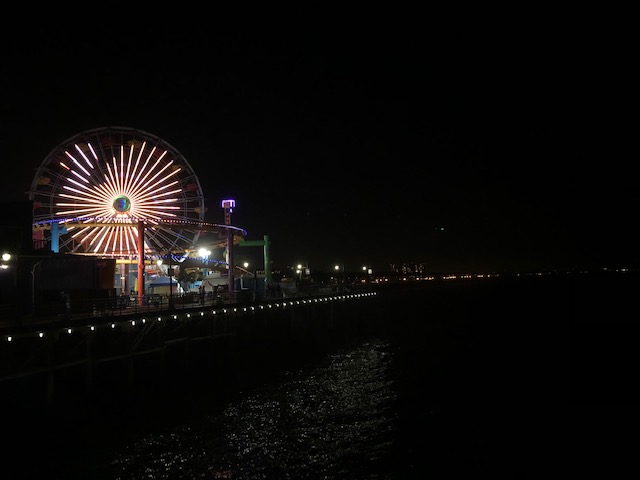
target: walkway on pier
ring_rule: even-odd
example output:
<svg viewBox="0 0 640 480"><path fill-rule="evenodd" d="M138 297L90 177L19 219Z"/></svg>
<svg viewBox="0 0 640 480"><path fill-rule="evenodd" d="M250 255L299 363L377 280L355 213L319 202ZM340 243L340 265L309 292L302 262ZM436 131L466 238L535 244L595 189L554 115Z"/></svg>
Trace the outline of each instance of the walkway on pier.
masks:
<svg viewBox="0 0 640 480"><path fill-rule="evenodd" d="M74 303L68 310L60 306L56 312L47 312L39 314L18 316L4 315L0 316L0 334L4 337L10 334L14 336L39 330L67 326L109 323L114 320L158 315L250 305L256 305L268 302L287 301L353 293L361 293L371 291L371 285L362 285L349 287L318 287L296 291L283 291L277 294L270 295L260 292L262 295L250 290L243 290L231 293L225 292L214 295L201 295L197 293L189 293L170 297L158 295L140 298L134 295L114 297L106 299L92 299Z"/></svg>

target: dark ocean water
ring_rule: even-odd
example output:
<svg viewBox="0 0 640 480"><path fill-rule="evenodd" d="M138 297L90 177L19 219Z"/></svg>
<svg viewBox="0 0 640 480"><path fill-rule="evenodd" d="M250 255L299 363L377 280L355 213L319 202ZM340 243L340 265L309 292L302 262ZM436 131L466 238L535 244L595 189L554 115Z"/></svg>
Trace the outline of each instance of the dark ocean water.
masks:
<svg viewBox="0 0 640 480"><path fill-rule="evenodd" d="M637 470L637 432L640 427L640 390L637 385L638 374L640 367L640 274L636 271L627 274L583 276L573 289L576 293L570 331L570 399L566 416L562 419L569 431L566 437L571 448L567 456L574 476L622 478Z"/></svg>
<svg viewBox="0 0 640 480"><path fill-rule="evenodd" d="M298 340L294 345L262 345L258 352L249 348L225 359L214 372L178 373L172 380L154 381L134 392L104 397L88 406L84 401L47 413L47 422L33 422L13 435L7 478L81 479L388 479L489 477L494 478L538 478L548 476L560 439L569 440L571 414L590 407L585 400L584 359L576 359L575 331L584 327L593 309L584 305L594 292L570 278L516 278L382 289L373 308L364 308L329 335ZM559 415L572 405L569 415Z"/></svg>

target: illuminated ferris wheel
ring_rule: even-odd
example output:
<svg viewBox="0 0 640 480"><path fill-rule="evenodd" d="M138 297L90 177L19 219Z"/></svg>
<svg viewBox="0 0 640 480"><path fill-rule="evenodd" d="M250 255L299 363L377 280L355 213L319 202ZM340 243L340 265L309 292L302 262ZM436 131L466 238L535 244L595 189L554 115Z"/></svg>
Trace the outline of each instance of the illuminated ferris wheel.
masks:
<svg viewBox="0 0 640 480"><path fill-rule="evenodd" d="M34 241L55 244L58 252L115 257L129 257L137 255L138 222L145 223L144 244L145 252L177 251L193 249L198 240L205 211L204 199L198 178L186 160L175 148L149 133L127 127L106 127L80 133L63 142L50 152L38 169L28 195L33 202Z"/></svg>

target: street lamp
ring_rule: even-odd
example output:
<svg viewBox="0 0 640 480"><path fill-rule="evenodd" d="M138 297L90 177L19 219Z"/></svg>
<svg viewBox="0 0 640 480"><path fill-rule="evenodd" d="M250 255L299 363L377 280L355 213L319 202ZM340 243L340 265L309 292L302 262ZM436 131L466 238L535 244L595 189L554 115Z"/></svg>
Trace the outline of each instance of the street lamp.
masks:
<svg viewBox="0 0 640 480"><path fill-rule="evenodd" d="M9 267L8 263L10 259L11 261L11 254L4 252L6 253L3 253L1 258L3 263L0 266L0 268L7 270Z"/></svg>
<svg viewBox="0 0 640 480"><path fill-rule="evenodd" d="M342 289L344 289L344 285L346 282L345 271L344 264L340 265L335 265L334 268L336 272L337 275L339 271L342 270L342 281L343 285Z"/></svg>
<svg viewBox="0 0 640 480"><path fill-rule="evenodd" d="M249 265L250 265L249 262L245 261L244 263L243 261L243 265L244 269L248 271Z"/></svg>
<svg viewBox="0 0 640 480"><path fill-rule="evenodd" d="M203 259L206 265L208 265L208 257L211 253L211 251L204 248L200 248L198 252L198 253ZM208 273L208 268L205 266L203 269L203 280L207 277Z"/></svg>
<svg viewBox="0 0 640 480"><path fill-rule="evenodd" d="M302 264L298 264L297 266L296 273L298 273L300 286L302 286L302 276L303 268Z"/></svg>
<svg viewBox="0 0 640 480"><path fill-rule="evenodd" d="M11 266L10 261L12 259L12 255L8 252L4 252L1 257L2 261L1 265L0 263L0 268L3 270L7 270L11 268L12 274L13 272L14 281L14 285L15 287L16 279L16 271L17 265Z"/></svg>
<svg viewBox="0 0 640 480"><path fill-rule="evenodd" d="M365 272L366 273L365 282L370 283L371 279L372 272L372 268L371 267L363 266L362 268L363 272Z"/></svg>
<svg viewBox="0 0 640 480"><path fill-rule="evenodd" d="M255 301L257 297L257 289L258 291L257 284L257 271L255 267L253 269L253 300ZM250 263L246 261L243 264L245 270L249 270Z"/></svg>

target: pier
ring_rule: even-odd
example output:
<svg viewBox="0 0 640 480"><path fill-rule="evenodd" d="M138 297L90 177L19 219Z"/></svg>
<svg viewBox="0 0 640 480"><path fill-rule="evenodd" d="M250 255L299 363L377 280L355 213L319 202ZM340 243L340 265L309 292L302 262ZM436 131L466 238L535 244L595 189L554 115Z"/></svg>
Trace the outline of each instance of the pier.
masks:
<svg viewBox="0 0 640 480"><path fill-rule="evenodd" d="M72 391L85 394L104 387L109 378L126 387L134 384L150 374L159 375L167 371L183 372L198 363L198 368L206 367L239 345L255 345L255 349L267 343L295 341L296 335L315 335L319 338L332 334L337 322L354 318L378 296L377 292L368 287L340 293L301 295L250 302L190 304L117 310L108 315L88 315L69 318L37 319L30 325L18 327L0 326L0 395L4 403L19 407L52 405Z"/></svg>

